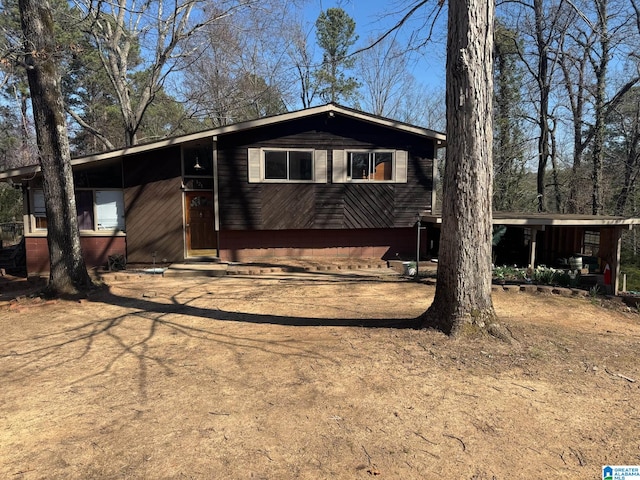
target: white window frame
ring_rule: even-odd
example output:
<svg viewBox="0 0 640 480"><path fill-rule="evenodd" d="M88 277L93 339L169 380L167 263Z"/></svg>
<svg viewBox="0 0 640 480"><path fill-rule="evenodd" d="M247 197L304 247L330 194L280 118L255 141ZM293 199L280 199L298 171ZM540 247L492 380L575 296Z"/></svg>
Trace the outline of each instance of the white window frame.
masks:
<svg viewBox="0 0 640 480"><path fill-rule="evenodd" d="M363 183L367 184L376 183L407 183L408 179L408 152L403 150L381 149L362 149L352 148L354 149L333 150L332 155L332 179L333 183ZM350 153L366 153L370 154L381 153L391 153L392 157L392 164L391 168L392 174L392 178L388 180L379 180L371 178L352 178L348 169L348 159Z"/></svg>
<svg viewBox="0 0 640 480"><path fill-rule="evenodd" d="M327 179L327 151L304 148L275 148L266 147L262 148L248 148L248 179L249 183L303 183L307 184L318 183L326 183ZM312 178L308 180L300 179L266 179L266 151L291 152L307 152L311 153L312 163Z"/></svg>
<svg viewBox="0 0 640 480"><path fill-rule="evenodd" d="M347 180L354 183L367 182L374 182L378 183L385 182L393 182L395 175L395 150L371 150L349 149L345 151L347 165L346 170ZM349 170L349 158L352 153L360 154L364 153L368 155L368 160L369 174L367 178L353 178L352 174ZM391 178L386 180L379 180L372 178L372 174L375 170L374 159L376 154L391 154ZM353 170L353 162L351 162L351 170Z"/></svg>

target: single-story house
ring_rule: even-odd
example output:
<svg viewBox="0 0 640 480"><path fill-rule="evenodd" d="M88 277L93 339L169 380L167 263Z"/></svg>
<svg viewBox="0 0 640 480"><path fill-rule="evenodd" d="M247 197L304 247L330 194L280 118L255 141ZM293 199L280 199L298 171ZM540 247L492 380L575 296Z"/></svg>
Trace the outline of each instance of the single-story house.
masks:
<svg viewBox="0 0 640 480"><path fill-rule="evenodd" d="M415 226L418 214L431 212L435 194L433 186L437 150L445 145L445 134L332 104L329 104L117 150L72 159L81 242L87 266L107 266L109 257L124 256L129 264L207 259L215 257L225 261L243 261L277 257L329 256L395 258L415 253ZM28 275L48 272L47 223L38 165L0 172L0 181L11 181L24 192L24 226Z"/></svg>
<svg viewBox="0 0 640 480"><path fill-rule="evenodd" d="M333 104L326 105L245 122L122 149L72 159L81 243L88 267L107 266L110 258L122 257L130 264L170 263L201 260L252 261L278 257L339 257L416 258L418 225L430 225L421 237L420 256L437 256L440 216L434 211L437 150L446 146L445 134ZM494 224L509 227L501 246L497 251L499 264L562 266L563 259L579 254L611 267L614 289L618 289L621 232L640 222L637 218L494 213ZM38 165L0 172L0 181L10 181L22 189L24 197L24 232L28 275L37 275L48 271L47 223Z"/></svg>

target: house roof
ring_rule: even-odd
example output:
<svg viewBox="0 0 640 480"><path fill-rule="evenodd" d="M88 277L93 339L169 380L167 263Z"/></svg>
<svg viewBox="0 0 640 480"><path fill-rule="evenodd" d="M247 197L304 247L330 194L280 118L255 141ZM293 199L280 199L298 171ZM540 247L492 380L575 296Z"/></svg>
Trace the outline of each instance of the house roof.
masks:
<svg viewBox="0 0 640 480"><path fill-rule="evenodd" d="M446 144L446 135L440 132L379 116L363 112L333 103L329 104L238 123L165 139L148 143L111 151L77 157L72 159L72 166L76 166L119 158L133 154L145 152L202 139L243 131L323 114L331 116L336 115L341 115L373 124L433 139L436 143L436 148L443 148ZM40 171L39 165L33 165L0 172L0 180L29 176Z"/></svg>
<svg viewBox="0 0 640 480"><path fill-rule="evenodd" d="M569 214L539 213L527 213L493 212L493 225L507 225L529 227L542 227L543 230L545 226L578 226L595 227L618 226L631 226L640 224L640 218L636 217L629 217L601 215L599 216L591 215ZM421 216L421 221L427 223L433 223L438 224L442 223L442 214L427 214Z"/></svg>

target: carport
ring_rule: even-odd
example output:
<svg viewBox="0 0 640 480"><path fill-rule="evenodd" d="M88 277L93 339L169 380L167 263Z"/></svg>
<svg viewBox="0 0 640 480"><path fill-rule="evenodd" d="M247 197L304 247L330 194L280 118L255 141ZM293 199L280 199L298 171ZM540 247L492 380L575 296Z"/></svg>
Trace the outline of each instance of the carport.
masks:
<svg viewBox="0 0 640 480"><path fill-rule="evenodd" d="M604 285L604 273L607 264L611 272L611 289L615 295L619 290L620 257L623 231L632 229L634 225L640 224L640 218L634 217L579 215L560 214L495 212L492 217L494 226L504 225L507 229L501 242L495 248L497 259L496 264L515 264L521 266L534 266L543 265L560 268L569 268L569 258L582 257L585 268L595 284ZM442 222L442 215L421 215L421 222L437 228Z"/></svg>

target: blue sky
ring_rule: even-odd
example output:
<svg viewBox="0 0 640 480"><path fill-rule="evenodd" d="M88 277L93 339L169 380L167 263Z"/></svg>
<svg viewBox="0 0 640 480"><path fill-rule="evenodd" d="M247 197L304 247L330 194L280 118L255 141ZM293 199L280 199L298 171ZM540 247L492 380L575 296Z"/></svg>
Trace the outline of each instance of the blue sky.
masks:
<svg viewBox="0 0 640 480"><path fill-rule="evenodd" d="M368 38L377 37L383 32L387 31L400 20L403 14L402 4L407 4L411 0L308 0L303 12L305 20L312 26L321 11L334 7L342 8L356 21L356 32L359 37L358 47L364 47ZM415 62L412 73L418 81L430 87L438 88L444 85L445 73L445 56L446 12L443 11L434 31L435 40L428 43L412 55ZM409 22L397 35L398 40L403 44L407 44L411 35L423 36L425 31L422 18L416 17Z"/></svg>

